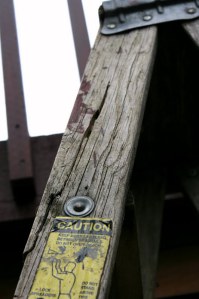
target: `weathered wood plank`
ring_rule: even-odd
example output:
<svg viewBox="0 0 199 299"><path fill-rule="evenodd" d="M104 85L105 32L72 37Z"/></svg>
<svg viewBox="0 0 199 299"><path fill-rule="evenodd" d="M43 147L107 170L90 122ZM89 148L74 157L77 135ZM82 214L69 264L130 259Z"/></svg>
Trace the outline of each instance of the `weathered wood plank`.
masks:
<svg viewBox="0 0 199 299"><path fill-rule="evenodd" d="M63 206L66 200L75 195L85 195L91 197L95 202L95 208L91 216L94 217L111 218L113 222L113 234L101 282L98 298L105 298L109 285L121 229L125 199L128 187L128 180L132 167L137 145L153 63L156 46L156 28L152 27L142 30L138 30L125 34L109 37L98 35L87 65L74 108L64 135L35 220L30 236L25 249L26 259L14 298L26 299L29 293L46 241L54 216L63 215Z"/></svg>
<svg viewBox="0 0 199 299"><path fill-rule="evenodd" d="M199 45L199 21L198 19L196 20L184 23L183 26L184 28L196 44L198 47Z"/></svg>

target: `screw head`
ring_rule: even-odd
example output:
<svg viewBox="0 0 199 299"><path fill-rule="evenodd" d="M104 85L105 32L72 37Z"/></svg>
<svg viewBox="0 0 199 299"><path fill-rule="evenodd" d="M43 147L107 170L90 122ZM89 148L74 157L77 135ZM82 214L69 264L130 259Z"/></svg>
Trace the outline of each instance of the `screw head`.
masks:
<svg viewBox="0 0 199 299"><path fill-rule="evenodd" d="M116 28L116 24L114 23L109 23L108 25L107 23L107 28L110 29L115 29Z"/></svg>
<svg viewBox="0 0 199 299"><path fill-rule="evenodd" d="M150 21L152 19L152 15L144 15L143 18L144 21Z"/></svg>
<svg viewBox="0 0 199 299"><path fill-rule="evenodd" d="M188 8L187 8L186 12L189 14L192 14L196 13L196 8L192 7Z"/></svg>
<svg viewBox="0 0 199 299"><path fill-rule="evenodd" d="M94 202L91 198L84 196L75 196L77 197L73 197L67 201L66 202L64 206L64 210L67 216L79 216L83 217L88 215L93 211L94 207Z"/></svg>

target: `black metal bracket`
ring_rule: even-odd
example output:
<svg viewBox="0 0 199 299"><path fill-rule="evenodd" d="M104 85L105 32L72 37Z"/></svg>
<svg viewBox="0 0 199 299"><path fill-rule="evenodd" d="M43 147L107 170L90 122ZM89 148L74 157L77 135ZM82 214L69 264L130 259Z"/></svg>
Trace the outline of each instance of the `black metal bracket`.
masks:
<svg viewBox="0 0 199 299"><path fill-rule="evenodd" d="M113 0L103 2L99 10L99 14L101 25L101 33L106 35L110 35L122 32L133 29L152 25L161 23L174 21L179 20L187 20L194 19L199 17L199 0L192 1L182 0Z"/></svg>

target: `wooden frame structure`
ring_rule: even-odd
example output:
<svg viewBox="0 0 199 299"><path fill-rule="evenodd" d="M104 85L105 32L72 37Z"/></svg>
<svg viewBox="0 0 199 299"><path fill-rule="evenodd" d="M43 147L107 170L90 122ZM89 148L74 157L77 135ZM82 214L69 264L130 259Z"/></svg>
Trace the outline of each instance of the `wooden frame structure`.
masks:
<svg viewBox="0 0 199 299"><path fill-rule="evenodd" d="M6 103L8 122L8 133L9 137L8 142L8 149L9 167L10 179L12 186L12 190L16 199L19 200L23 200L26 196L27 189L28 189L34 198L35 192L32 163L30 143L27 126L25 107L23 90L18 45L13 1L2 1L0 3L0 20L1 42L2 56L4 80ZM27 188L23 188L21 186L26 184Z"/></svg>
<svg viewBox="0 0 199 299"><path fill-rule="evenodd" d="M7 118L8 134L7 148L8 162L4 154L4 142L2 142L2 162L1 166L2 170L1 179L2 182L0 190L1 194L0 200L1 210L1 215L0 222L15 220L21 220L25 218L34 217L36 209L40 200L41 195L39 190L43 190L45 183L42 179L40 184L37 178L38 176L37 167L35 167L35 155L32 145L34 142L30 137L28 132L21 70L20 57L17 34L14 5L13 0L3 1L0 1L0 23L1 45L5 94ZM75 5L72 1L68 1L70 13L79 71L81 77L90 51L90 47L83 10L82 3L78 0ZM51 139L53 151L58 148L56 139L60 141L61 135L49 137ZM46 152L46 160L50 161L52 152L49 147L49 156ZM9 179L7 175L7 161L9 170ZM28 213L23 213L26 208ZM45 170L43 174L46 178ZM50 172L51 164L48 170ZM74 18L77 21L73 22Z"/></svg>
<svg viewBox="0 0 199 299"><path fill-rule="evenodd" d="M161 103L154 101L152 108L156 107L149 117L149 134L145 141L155 132L155 136L147 145L147 153L143 153L139 148L137 161L141 152L142 163L135 167L131 183L130 179L138 142L153 67L157 44L157 27L151 27L110 37L98 35L90 56L67 128L65 132L34 223L25 251L26 258L24 266L15 295L20 298L28 298L46 243L55 216L64 216L64 205L71 198L75 196L88 196L94 200L95 208L89 217L104 219L109 218L113 223L113 232L108 253L99 286L97 298L106 298L110 290L111 279L121 232L125 205L127 195L134 207L137 237L130 236L129 246L135 254L132 265L137 276L137 280L131 276L130 285L134 284L133 292L126 292L123 288L121 296L138 298L151 299L155 297L156 274L158 263L163 204L166 190L167 167L173 159L179 146L175 141L173 152L169 151L168 158L162 159L161 154L165 154L168 149L165 142L156 135L157 128L154 126L153 119L155 115L159 118L157 109L161 109ZM193 154L193 148L188 146L189 140L183 141L183 136L179 135L180 144L184 145L182 152L177 158L176 167L183 163L186 155ZM168 127L164 127L164 117L159 124L163 134L168 134L169 138L176 138L172 133L173 119L177 116L172 111ZM157 89L151 89L148 97L159 99L159 94L163 100L162 106L166 103L168 94L173 100L173 95L169 94L170 90L157 93ZM157 65L151 85L159 83L166 84L157 79L160 73L156 74ZM184 124L183 122L175 128L183 135ZM195 204L198 200L187 190L190 198ZM187 187L184 179L180 177L182 188ZM123 270L128 271L127 280L132 270L126 266ZM112 288L110 297L117 297ZM130 185L134 199L128 193ZM142 124L145 128L147 120ZM137 249L134 246L137 241ZM121 274L117 278L121 280ZM161 297L161 292L157 293Z"/></svg>
<svg viewBox="0 0 199 299"><path fill-rule="evenodd" d="M198 239L194 237L193 247L181 252L181 256L187 259L187 254L194 257L193 262L190 258L186 270L191 264L195 274L184 287L178 287L178 293L175 292L176 285L172 287L157 289L157 271L158 265L163 206L165 199L180 199L182 205L185 197L190 198L198 211L198 193L197 158L198 146L195 140L199 126L197 119L198 106L196 102L197 89L193 74L190 79L185 75L190 69L183 59L187 54L192 64L199 65L194 47L182 31L181 25L172 25L168 31L164 25L159 29L155 26L110 37L98 35L87 64L71 117L63 137L48 181L24 252L25 260L14 298L28 299L46 244L55 217L65 215L64 206L69 199L75 196L88 196L94 200L94 211L88 216L100 219L112 219L113 230L106 260L98 290L97 298L107 298L109 293L111 298L135 298L149 299L195 292L199 292L197 285L197 271L191 263L198 262L197 253ZM182 25L198 46L199 26L197 21ZM180 192L173 191L172 180L180 182ZM167 49L160 35L176 47ZM125 207L131 221L130 227L124 220ZM183 65L182 76L178 69L171 74L172 69L176 70L178 63ZM162 276L160 268L158 277L160 285L164 280L164 272ZM184 39L188 46L181 50L179 45ZM169 165L177 168L168 176ZM169 257L165 253L162 264L164 269L168 269L163 262ZM124 256L128 257L129 265L124 264ZM189 99L192 105L191 110L185 98ZM176 44L172 32L178 36ZM120 270L114 270L115 261ZM114 289L115 277L119 282ZM7 4L1 1L2 9ZM167 146L172 142L172 150ZM182 87L183 94L177 90ZM189 125L185 124L184 119L188 120ZM112 288L110 281L113 273ZM182 84L186 78L186 87ZM164 72L163 80L159 79ZM146 100L148 106L145 113ZM184 258L178 260L179 265ZM188 168L189 176L185 175ZM139 147L136 155L139 137ZM27 133L25 123L24 132ZM24 107L20 112L24 113ZM188 90L192 91L191 96Z"/></svg>
<svg viewBox="0 0 199 299"><path fill-rule="evenodd" d="M35 220L29 241L26 246L25 253L27 255L24 267L15 295L17 297L27 298L31 288L36 269L41 257L42 252L45 246L45 241L55 215L64 215L63 206L66 200L77 195L87 195L95 200L95 208L92 216L102 218L111 218L113 222L113 236L111 240L109 253L103 274L98 298L105 298L110 282L110 273L112 269L120 234L128 182L137 145L144 109L156 44L156 28L148 28L145 30L132 32L127 35L116 36L112 39L99 35L90 56L71 117L61 143L57 157ZM134 68L140 71L134 73ZM139 56L141 50L143 54Z"/></svg>

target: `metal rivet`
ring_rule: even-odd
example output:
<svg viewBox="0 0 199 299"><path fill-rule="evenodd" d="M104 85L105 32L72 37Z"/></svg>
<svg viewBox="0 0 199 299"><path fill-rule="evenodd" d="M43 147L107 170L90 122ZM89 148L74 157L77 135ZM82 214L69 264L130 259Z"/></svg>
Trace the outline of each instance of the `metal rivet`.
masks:
<svg viewBox="0 0 199 299"><path fill-rule="evenodd" d="M192 14L196 13L196 8L192 8L194 7L191 8L187 8L186 12L190 14Z"/></svg>
<svg viewBox="0 0 199 299"><path fill-rule="evenodd" d="M75 196L77 197L73 197L66 202L64 206L64 210L67 215L72 216L86 216L90 214L93 211L94 207L94 202L91 198L84 196Z"/></svg>
<svg viewBox="0 0 199 299"><path fill-rule="evenodd" d="M144 17L143 15L143 20L146 21L150 21L152 18L152 16L150 15L145 15Z"/></svg>
<svg viewBox="0 0 199 299"><path fill-rule="evenodd" d="M116 28L116 24L112 23L108 24L107 23L107 28L110 29L115 29Z"/></svg>
<svg viewBox="0 0 199 299"><path fill-rule="evenodd" d="M157 5L157 7L158 13L163 14L164 13L164 9L161 5Z"/></svg>

